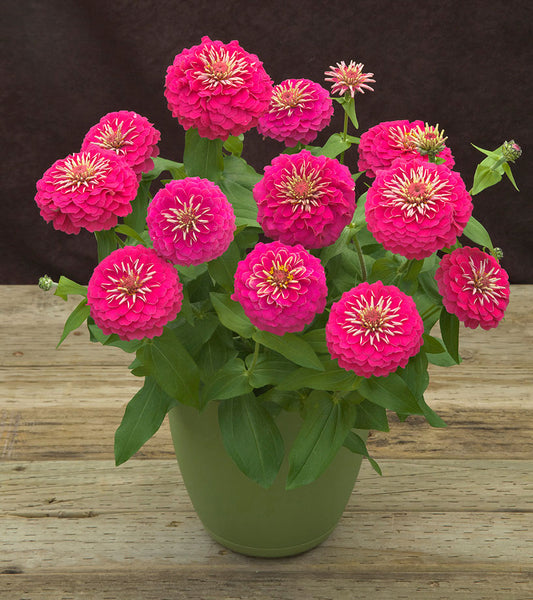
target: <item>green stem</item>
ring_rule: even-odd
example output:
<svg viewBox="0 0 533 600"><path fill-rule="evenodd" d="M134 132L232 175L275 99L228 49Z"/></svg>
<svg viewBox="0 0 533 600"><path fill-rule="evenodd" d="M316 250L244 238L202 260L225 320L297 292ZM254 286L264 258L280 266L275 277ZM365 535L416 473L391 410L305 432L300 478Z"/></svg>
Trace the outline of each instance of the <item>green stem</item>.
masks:
<svg viewBox="0 0 533 600"><path fill-rule="evenodd" d="M366 266L363 253L359 242L356 235L358 234L354 233L352 239L355 245L357 252L361 268L362 276L363 281L366 281L368 276L367 273Z"/></svg>
<svg viewBox="0 0 533 600"><path fill-rule="evenodd" d="M344 116L343 137L343 141L346 142L347 140L348 117L348 112L344 111ZM344 164L344 157L345 151L343 150L338 161L342 164Z"/></svg>

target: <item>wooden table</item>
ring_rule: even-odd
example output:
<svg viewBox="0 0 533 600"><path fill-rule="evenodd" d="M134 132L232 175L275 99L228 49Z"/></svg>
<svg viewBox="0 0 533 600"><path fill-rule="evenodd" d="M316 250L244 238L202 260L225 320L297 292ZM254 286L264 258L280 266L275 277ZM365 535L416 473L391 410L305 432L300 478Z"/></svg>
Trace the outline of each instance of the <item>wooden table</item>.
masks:
<svg viewBox="0 0 533 600"><path fill-rule="evenodd" d="M279 560L247 558L225 550L205 534L189 502L176 466L167 423L134 459L117 469L113 465L113 435L126 403L140 385L125 369L131 357L116 349L89 344L85 329L70 336L59 350L54 350L71 304L31 286L5 286L0 289L1 332L0 453L0 596L1 600L135 599L371 599L533 599L533 363L532 358L533 286L513 286L507 317L498 329L489 332L465 330L461 347L464 363L451 369L434 368L426 400L450 424L446 430L432 429L416 417L394 424L389 434L373 434L368 446L383 468L384 477L377 476L365 461L351 500L338 529L321 547L297 557Z"/></svg>

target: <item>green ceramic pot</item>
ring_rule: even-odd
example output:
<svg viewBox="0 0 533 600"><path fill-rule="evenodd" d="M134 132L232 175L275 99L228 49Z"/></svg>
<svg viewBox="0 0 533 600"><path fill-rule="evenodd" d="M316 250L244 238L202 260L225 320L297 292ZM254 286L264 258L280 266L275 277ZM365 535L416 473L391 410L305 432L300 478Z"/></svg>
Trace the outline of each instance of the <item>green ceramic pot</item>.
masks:
<svg viewBox="0 0 533 600"><path fill-rule="evenodd" d="M217 403L211 402L201 415L196 409L181 404L169 412L170 427L177 458L184 482L193 505L206 530L215 540L231 550L251 556L280 557L297 554L313 548L325 540L335 528L349 499L359 471L362 457L342 448L326 471L314 483L289 491L284 488L289 464L286 457L274 485L265 489L249 479L236 467L223 446L218 424ZM301 425L300 415L283 411L276 420L288 449L292 443Z"/></svg>

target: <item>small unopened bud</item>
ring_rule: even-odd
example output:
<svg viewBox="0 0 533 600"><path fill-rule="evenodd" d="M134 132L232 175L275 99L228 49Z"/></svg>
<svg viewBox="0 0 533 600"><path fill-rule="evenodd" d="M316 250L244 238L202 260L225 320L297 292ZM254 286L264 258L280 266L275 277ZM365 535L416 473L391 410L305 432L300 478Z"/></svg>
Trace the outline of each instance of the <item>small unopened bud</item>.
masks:
<svg viewBox="0 0 533 600"><path fill-rule="evenodd" d="M445 142L447 138L444 134L444 131L439 131L439 125L431 126L426 123L424 129L415 129L410 132L410 135L417 151L422 155L429 155L433 158L445 149Z"/></svg>
<svg viewBox="0 0 533 600"><path fill-rule="evenodd" d="M39 288L45 291L48 291L53 287L54 283L52 279L47 275L43 275L45 276L39 278Z"/></svg>
<svg viewBox="0 0 533 600"><path fill-rule="evenodd" d="M514 162L516 160L521 156L522 152L521 147L513 140L504 142L502 149L502 153L505 159L508 161Z"/></svg>
<svg viewBox="0 0 533 600"><path fill-rule="evenodd" d="M492 250L492 254L497 260L501 260L502 259L504 254L502 249L498 247L496 247Z"/></svg>

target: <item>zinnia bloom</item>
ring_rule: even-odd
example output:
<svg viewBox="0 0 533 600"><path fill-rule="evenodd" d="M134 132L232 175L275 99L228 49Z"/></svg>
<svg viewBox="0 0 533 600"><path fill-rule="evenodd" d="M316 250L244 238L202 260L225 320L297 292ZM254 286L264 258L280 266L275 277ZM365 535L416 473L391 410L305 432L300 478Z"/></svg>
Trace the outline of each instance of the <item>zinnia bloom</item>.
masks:
<svg viewBox="0 0 533 600"><path fill-rule="evenodd" d="M265 71L258 57L243 50L237 41L224 44L204 36L200 44L189 49L185 49L175 57L173 64L168 67L165 83L165 96L168 102L168 108L185 129L198 128L199 135L211 139L219 138L225 141L229 135L237 136L257 125L258 119L268 108L272 92L272 81Z"/></svg>
<svg viewBox="0 0 533 600"><path fill-rule="evenodd" d="M218 186L209 180L196 177L190 177L184 179L171 181L158 191L148 206L147 223L150 236L153 242L153 246L157 253L174 264L185 265L195 265L215 259L225 252L233 239L235 228L235 216L231 205Z"/></svg>
<svg viewBox="0 0 533 600"><path fill-rule="evenodd" d="M440 293L443 297L443 304L448 312L454 314L469 328L475 328L479 326L485 330L496 327L503 317L509 301L510 290L507 272L500 265L496 258L474 247L463 247L443 256L435 275Z"/></svg>
<svg viewBox="0 0 533 600"><path fill-rule="evenodd" d="M48 222L52 221L54 228L69 233L78 234L82 227L92 232L110 229L118 224L118 217L124 217L132 211L131 201L136 197L138 186L137 177L131 168L112 152L93 148L84 152L73 154L54 163L37 183L37 192L35 200L40 209L41 216Z"/></svg>
<svg viewBox="0 0 533 600"><path fill-rule="evenodd" d="M131 167L139 180L143 172L147 172L153 169L154 165L152 158L159 154L157 143L160 138L160 134L146 118L134 112L122 110L122 111L108 113L95 125L87 132L82 144L81 151L87 151L92 143L102 149L113 151L124 160L127 165Z"/></svg>
<svg viewBox="0 0 533 600"><path fill-rule="evenodd" d="M472 201L459 174L442 165L426 162L420 158L411 161L397 160L390 169L380 171L368 192L365 207L365 211L368 228L379 243L392 252L400 254L410 259L421 259L429 256L434 252L445 247L453 245L462 232L472 213Z"/></svg>
<svg viewBox="0 0 533 600"><path fill-rule="evenodd" d="M326 340L330 354L342 368L353 371L360 376L387 376L399 367L405 367L410 357L416 355L422 346L423 322L412 299L394 286L387 286L379 281L370 285L365 282L344 293L339 301L333 304L326 327Z"/></svg>
<svg viewBox="0 0 533 600"><path fill-rule="evenodd" d="M243 261L239 262L235 275L235 291L231 298L240 303L252 323L259 329L281 335L287 332L298 332L303 330L306 325L312 322L316 314L321 313L325 307L327 292L324 269L319 260L306 251L301 245L289 246L276 241L266 244L259 242Z"/></svg>
<svg viewBox="0 0 533 600"><path fill-rule="evenodd" d="M270 166L265 167L265 175L254 187L253 194L258 206L258 221L268 237L289 244L301 243L305 248L320 248L331 244L336 241L344 227L350 222L355 210L355 199L354 182L347 167L340 164L337 160L321 156L315 157L306 149L293 155L282 154L274 159Z"/></svg>
<svg viewBox="0 0 533 600"><path fill-rule="evenodd" d="M123 340L150 338L161 335L165 324L175 319L181 307L183 297L182 288L176 269L158 255L154 250L139 245L125 247L114 251L97 265L89 282L87 299L91 316L105 335L116 334Z"/></svg>
<svg viewBox="0 0 533 600"><path fill-rule="evenodd" d="M332 82L331 93L342 95L349 91L353 99L356 92L364 93L364 89L374 91L374 89L367 84L376 82L373 78L374 73L362 73L364 66L362 63L356 63L351 60L348 66L343 60L335 67L330 66L331 71L326 71L325 74L331 76L325 79L325 81Z"/></svg>
<svg viewBox="0 0 533 600"><path fill-rule="evenodd" d="M328 91L318 84L307 79L288 79L274 87L268 111L259 120L257 130L263 135L285 143L287 147L294 147L300 142L305 145L314 140L319 132L329 124L333 111L333 104L329 96Z"/></svg>
<svg viewBox="0 0 533 600"><path fill-rule="evenodd" d="M375 177L380 170L390 168L394 160L401 158L408 160L422 158L417 146L425 134L431 136L435 134L434 129L418 120L413 122L405 120L382 122L361 135L360 143L358 148L359 154L358 169L365 172L368 177ZM449 147L445 147L437 156L445 159L445 165L451 169L455 163ZM428 161L427 153L422 159Z"/></svg>

